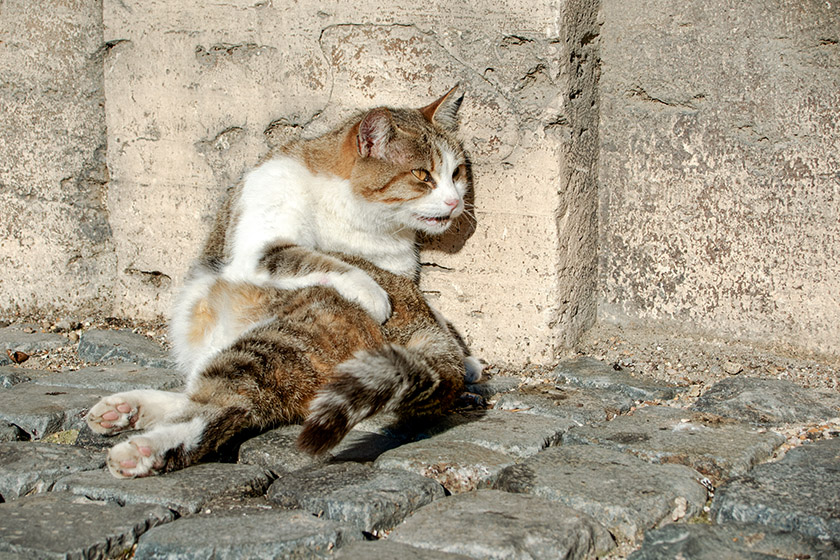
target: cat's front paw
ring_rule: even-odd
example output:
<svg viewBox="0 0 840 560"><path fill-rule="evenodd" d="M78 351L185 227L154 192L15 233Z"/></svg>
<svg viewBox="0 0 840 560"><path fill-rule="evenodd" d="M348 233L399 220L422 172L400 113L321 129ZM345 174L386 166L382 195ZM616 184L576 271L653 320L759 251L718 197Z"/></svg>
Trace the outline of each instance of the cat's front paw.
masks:
<svg viewBox="0 0 840 560"><path fill-rule="evenodd" d="M131 402L119 394L115 394L102 399L91 408L85 418L88 425L93 432L105 435L114 435L124 431L134 429L139 415L139 403Z"/></svg>
<svg viewBox="0 0 840 560"><path fill-rule="evenodd" d="M463 360L465 371L464 381L467 383L476 383L481 380L484 366L478 359L473 356L465 356Z"/></svg>
<svg viewBox="0 0 840 560"><path fill-rule="evenodd" d="M375 320L380 323L386 322L391 315L392 309L389 296L368 274L361 270L353 270L338 275L332 282L335 289L346 299L358 304Z"/></svg>
<svg viewBox="0 0 840 560"><path fill-rule="evenodd" d="M149 437L139 436L130 439L111 448L108 454L107 465L112 475L118 478L132 478L148 476L157 473L162 468L163 464L160 454L156 451L154 443Z"/></svg>

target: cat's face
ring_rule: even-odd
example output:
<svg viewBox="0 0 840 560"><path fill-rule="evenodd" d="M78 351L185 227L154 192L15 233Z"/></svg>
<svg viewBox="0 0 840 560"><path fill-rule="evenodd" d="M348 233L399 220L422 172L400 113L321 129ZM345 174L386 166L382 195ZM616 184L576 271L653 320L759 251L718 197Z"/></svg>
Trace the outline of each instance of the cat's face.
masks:
<svg viewBox="0 0 840 560"><path fill-rule="evenodd" d="M452 94L454 90L434 103L420 110L388 109L383 108L371 110L362 118L357 130L355 147L358 157L350 179L357 194L378 208L379 213L403 227L432 234L442 234L464 211L464 197L469 187L470 171L461 145L454 136L456 125L455 116L461 100Z"/></svg>

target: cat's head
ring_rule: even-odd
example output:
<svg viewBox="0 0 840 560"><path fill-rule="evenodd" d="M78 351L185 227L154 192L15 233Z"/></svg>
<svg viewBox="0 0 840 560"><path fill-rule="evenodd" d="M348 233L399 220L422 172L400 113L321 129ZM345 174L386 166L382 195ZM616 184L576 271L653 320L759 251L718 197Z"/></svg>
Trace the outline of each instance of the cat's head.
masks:
<svg viewBox="0 0 840 560"><path fill-rule="evenodd" d="M349 179L356 194L379 207L402 227L434 234L442 233L465 211L464 197L469 187L471 173L461 143L456 139L457 115L463 96L457 93L458 85L441 98L423 108L411 109L376 108L366 112L351 130L348 147L355 152L355 163Z"/></svg>

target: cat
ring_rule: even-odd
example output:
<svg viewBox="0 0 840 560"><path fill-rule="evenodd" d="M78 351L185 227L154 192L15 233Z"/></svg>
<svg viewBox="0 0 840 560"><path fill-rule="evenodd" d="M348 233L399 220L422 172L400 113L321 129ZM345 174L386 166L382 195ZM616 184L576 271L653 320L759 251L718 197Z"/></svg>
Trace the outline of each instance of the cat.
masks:
<svg viewBox="0 0 840 560"><path fill-rule="evenodd" d="M141 477L183 468L219 451L238 436L281 424L304 421L297 445L309 453L320 454L336 445L356 423L378 412L391 411L404 418L437 414L448 410L465 391L463 363L464 355L457 339L439 321L412 278L387 272L357 257L328 254L331 259L367 273L389 296L393 312L383 325L358 304L345 298L330 286L318 285L291 290L217 278L197 307L209 322L224 322L239 330L234 342L215 354L193 379L186 393L145 390L128 391L106 397L90 409L85 419L94 432L107 435L138 429L149 430L114 446L108 453L107 467L115 477ZM285 265L285 245L279 244L268 247L258 264L270 273Z"/></svg>
<svg viewBox="0 0 840 560"><path fill-rule="evenodd" d="M330 286L348 300L356 302L382 323L389 317L391 309L386 292L363 271L324 254L331 251L358 256L389 272L417 279L419 272L417 232L434 235L442 233L465 211L464 197L472 177L461 143L456 139L457 113L463 99L456 86L439 99L420 109L376 108L356 116L322 137L294 142L271 151L240 183L223 204L200 258L176 300L169 330L177 364L192 378L219 351L232 343L236 335L220 322L211 328L201 326L192 310L219 278L290 290L316 284ZM273 273L258 265L267 245L284 246L282 264ZM483 369L464 344L466 374L469 381L477 381Z"/></svg>
<svg viewBox="0 0 840 560"><path fill-rule="evenodd" d="M246 176L224 203L198 261L177 298L171 324L173 349L179 365L188 374L185 394L138 390L104 398L86 416L91 429L101 434L153 427L153 431L112 448L108 464L115 476L141 476L190 464L241 430L308 418L308 425L316 425L322 394L314 395L325 383L364 379L363 366L372 367L372 382L397 401L363 409L372 414L382 407L407 412L400 399L406 396L418 412L450 403L453 386L479 379L481 368L453 327L424 301L415 284L419 270L416 233L442 234L464 210L464 195L470 183L470 171L460 143L454 136L462 97L454 95L457 87L422 109L376 108L353 118L327 135L277 148ZM316 294L322 300L330 293L332 317L341 318L338 302L343 300L345 313L356 318L345 334L324 326L305 341L298 341L277 355L265 354L266 363L279 360L290 370L286 379L277 368L255 373L252 365L243 365L239 381L263 397L245 397L247 389L232 390L231 382L210 382L222 369L231 380L236 376L230 357L239 348L265 343L251 339L300 332L305 326L288 323L296 317L317 318L321 307L303 305L300 294ZM434 318L436 324L391 338L395 292L407 293L417 314ZM336 443L365 414L354 413L347 423L333 421L315 438L316 428L304 429L300 442L307 451L322 452ZM439 361L457 354L460 358L460 384L437 370L423 366L425 360ZM427 389L419 399L408 386L395 386L401 379L423 377L438 380L418 387L445 386L447 398ZM384 322L375 351L356 339ZM337 362L329 344L363 353L353 359L345 352ZM291 309L284 303L288 297L297 302ZM368 405L349 401L344 408ZM306 405L311 400L312 412L306 417ZM369 323L360 324L359 309ZM301 370L284 363L289 358Z"/></svg>

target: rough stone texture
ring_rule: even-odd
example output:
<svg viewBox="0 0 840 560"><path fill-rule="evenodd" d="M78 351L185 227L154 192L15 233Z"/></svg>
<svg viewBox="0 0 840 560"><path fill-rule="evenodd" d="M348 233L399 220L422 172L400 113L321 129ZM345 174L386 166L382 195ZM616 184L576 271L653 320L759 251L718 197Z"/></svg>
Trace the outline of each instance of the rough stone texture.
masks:
<svg viewBox="0 0 840 560"><path fill-rule="evenodd" d="M468 384L466 388L468 392L480 395L486 398L501 393L505 393L515 389L523 382L520 378L511 376L497 375L482 380L478 383Z"/></svg>
<svg viewBox="0 0 840 560"><path fill-rule="evenodd" d="M127 553L140 535L152 527L172 520L173 513L160 506L151 504L119 505L89 500L85 497L62 493L50 493L27 497L0 505L0 555L4 558L37 559L94 558L115 558Z"/></svg>
<svg viewBox="0 0 840 560"><path fill-rule="evenodd" d="M564 436L564 443L593 444L631 453L651 462L684 464L697 470L716 482L745 473L754 465L771 456L772 452L784 442L784 437L778 433L755 429L743 423L709 414L698 413L670 407L652 406L639 409L631 414L619 417L612 421L573 429Z"/></svg>
<svg viewBox="0 0 840 560"><path fill-rule="evenodd" d="M605 525L615 535L631 541L641 537L643 531L662 523L696 515L702 510L707 498L707 491L698 481L701 477L696 471L681 465L653 465L628 454L608 449L582 445L565 445L549 449L503 471L495 485L499 489L511 492L525 493L560 502L576 510L587 513Z"/></svg>
<svg viewBox="0 0 840 560"><path fill-rule="evenodd" d="M761 379L742 377L734 377L718 382L702 395L692 407L697 410L738 419L743 421L766 425L778 425L786 423L797 423L820 422L840 416L840 397L836 393L823 395L814 391L807 391L792 383L783 380Z"/></svg>
<svg viewBox="0 0 840 560"><path fill-rule="evenodd" d="M0 354L6 354L7 351L20 351L28 354L32 354L38 352L47 351L72 345L67 337L57 334L41 332L27 332L21 328L11 327L0 329Z"/></svg>
<svg viewBox="0 0 840 560"><path fill-rule="evenodd" d="M0 422L0 442L12 442L24 439L22 430L16 426L5 422Z"/></svg>
<svg viewBox="0 0 840 560"><path fill-rule="evenodd" d="M116 263L104 202L108 171L104 161L106 140L102 56L102 0L58 0L48 7L23 0L3 1L0 33L0 114L4 115L0 136L0 209L4 218L0 236L0 294L0 313L23 310L52 312L92 310L107 304Z"/></svg>
<svg viewBox="0 0 840 560"><path fill-rule="evenodd" d="M207 559L228 560L252 558L317 558L330 557L334 548L342 546L346 543L362 539L362 533L357 529L331 521L317 518L307 513L286 511L269 511L256 514L229 516L187 518L153 529L141 537L134 558L138 560L177 558L181 560L203 560Z"/></svg>
<svg viewBox="0 0 840 560"><path fill-rule="evenodd" d="M694 560L742 560L807 559L835 560L840 557L840 551L836 546L800 534L773 530L761 525L751 525L733 524L718 526L694 524L672 524L646 533L642 548L630 555L628 560L659 560L683 558Z"/></svg>
<svg viewBox="0 0 840 560"><path fill-rule="evenodd" d="M759 465L746 475L729 481L717 490L712 505L711 517L718 523L734 521L756 523L784 531L794 531L840 544L840 458L840 439L821 441L792 450L779 462Z"/></svg>
<svg viewBox="0 0 840 560"><path fill-rule="evenodd" d="M53 386L97 389L111 393L126 391L136 389L172 390L180 389L184 384L184 376L178 370L118 363L110 366L97 366L84 368L74 371L68 371L49 373L43 373L33 377L32 381L36 384Z"/></svg>
<svg viewBox="0 0 840 560"><path fill-rule="evenodd" d="M546 447L559 443L564 433L570 428L578 424L574 420L562 417L553 417L490 409L474 413L451 415L431 429L434 441L467 442L502 453L519 457L527 457L535 454Z"/></svg>
<svg viewBox="0 0 840 560"><path fill-rule="evenodd" d="M30 381L33 375L39 375L43 373L35 370L31 370L10 366L0 366L0 389L6 389L23 382Z"/></svg>
<svg viewBox="0 0 840 560"><path fill-rule="evenodd" d="M384 452L397 446L400 441L382 434L352 430L336 447L322 457L315 458L297 448L296 443L297 438L302 429L301 425L288 425L266 432L248 440L241 445L239 451L239 462L261 466L277 474L284 473L333 461L349 461L368 462L373 461Z"/></svg>
<svg viewBox="0 0 840 560"><path fill-rule="evenodd" d="M100 469L105 466L105 456L100 453L65 445L28 442L10 442L0 444L0 501L9 501L28 494L49 491L57 479L76 472Z"/></svg>
<svg viewBox="0 0 840 560"><path fill-rule="evenodd" d="M613 548L613 540L607 531L598 523L587 515L553 502L533 496L510 494L489 489L450 497L436 502L424 508L396 528L389 539L417 547L465 555L473 558L484 559L530 558L535 560L544 559L584 559Z"/></svg>
<svg viewBox="0 0 840 560"><path fill-rule="evenodd" d="M249 465L239 465L207 463L163 475L137 479L117 479L105 470L100 471L79 473L62 478L53 486L56 491L64 490L98 500L106 500L124 504L149 503L159 504L181 514L194 513L209 501L223 495L249 496L264 493L271 479L261 468Z"/></svg>
<svg viewBox="0 0 840 560"><path fill-rule="evenodd" d="M374 466L386 469L401 469L413 472L436 481L452 494L466 492L491 486L502 470L516 461L515 457L487 449L478 445L456 441L443 441L436 438L407 444L384 453L375 461Z"/></svg>
<svg viewBox="0 0 840 560"><path fill-rule="evenodd" d="M497 362L549 362L572 343L595 316L596 239L597 59L595 48L597 1L577 0L552 6L533 1L503 5L434 4L412 7L399 2L311 4L285 1L211 4L193 1L157 5L150 11L140 2L104 2L105 39L113 45L104 59L110 179L108 203L118 258L118 313L149 315L169 312L173 285L179 281L207 231L220 194L272 144L330 129L355 110L385 104L422 107L460 81L467 93L462 110L462 135L474 165L476 224L466 217L455 230L424 253L423 285L436 305L463 331L478 355Z"/></svg>
<svg viewBox="0 0 840 560"><path fill-rule="evenodd" d="M466 560L470 557L461 555L445 553L440 551L418 548L394 542L387 539L383 539L373 542L354 542L338 550L333 556L336 560L392 560L396 559L405 560Z"/></svg>
<svg viewBox="0 0 840 560"><path fill-rule="evenodd" d="M174 368L174 362L162 348L155 342L143 336L127 330L107 330L91 329L83 332L79 341L78 353L80 358L88 362L129 362L136 365L163 368Z"/></svg>
<svg viewBox="0 0 840 560"><path fill-rule="evenodd" d="M435 482L412 473L399 470L380 470L356 463L343 463L281 475L269 488L268 497L272 502L289 509L303 509L311 513L331 520L349 523L367 532L377 532L390 530L414 511L444 496L443 488Z"/></svg>
<svg viewBox="0 0 840 560"><path fill-rule="evenodd" d="M30 382L25 382L4 390L0 390L0 421L15 425L25 432L33 439L39 439L48 434L64 430L81 429L86 426L83 418L85 411L108 392L94 389L80 389L69 387L59 387L40 385Z"/></svg>
<svg viewBox="0 0 840 560"><path fill-rule="evenodd" d="M683 389L668 383L647 378L635 377L623 371L617 371L608 364L588 356L561 361L553 373L554 378L560 383L565 383L576 387L602 389L622 394L639 401L673 398Z"/></svg>
<svg viewBox="0 0 840 560"><path fill-rule="evenodd" d="M780 3L776 1L692 0L677 5L666 0L603 3L601 38L600 221L600 275L604 293L598 307L599 319L612 322L671 324L676 331L702 331L769 344L775 343L838 355L840 350L840 230L837 176L840 171L840 13L835 2Z"/></svg>
<svg viewBox="0 0 840 560"><path fill-rule="evenodd" d="M630 397L613 391L589 388L577 388L546 383L541 383L534 385L525 385L520 390L500 395L493 408L499 410L512 410L529 413L569 418L580 424L611 419L620 414L629 411L635 402Z"/></svg>

